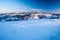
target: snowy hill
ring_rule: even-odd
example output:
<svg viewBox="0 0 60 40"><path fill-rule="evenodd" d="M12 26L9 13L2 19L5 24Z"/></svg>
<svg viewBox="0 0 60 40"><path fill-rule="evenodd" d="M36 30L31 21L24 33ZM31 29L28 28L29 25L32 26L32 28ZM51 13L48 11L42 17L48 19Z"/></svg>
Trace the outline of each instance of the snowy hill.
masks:
<svg viewBox="0 0 60 40"><path fill-rule="evenodd" d="M43 19L39 19L41 20L30 20L18 21L4 22L0 22L0 40L60 40L60 19L45 19L47 20Z"/></svg>

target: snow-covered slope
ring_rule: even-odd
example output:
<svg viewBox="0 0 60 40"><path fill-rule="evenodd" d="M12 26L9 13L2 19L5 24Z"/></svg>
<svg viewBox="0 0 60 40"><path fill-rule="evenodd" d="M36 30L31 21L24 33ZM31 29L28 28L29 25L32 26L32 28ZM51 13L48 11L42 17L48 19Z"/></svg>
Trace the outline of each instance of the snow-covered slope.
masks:
<svg viewBox="0 0 60 40"><path fill-rule="evenodd" d="M60 40L60 19L42 19L38 20L30 20L18 21L4 22L0 22L0 40Z"/></svg>

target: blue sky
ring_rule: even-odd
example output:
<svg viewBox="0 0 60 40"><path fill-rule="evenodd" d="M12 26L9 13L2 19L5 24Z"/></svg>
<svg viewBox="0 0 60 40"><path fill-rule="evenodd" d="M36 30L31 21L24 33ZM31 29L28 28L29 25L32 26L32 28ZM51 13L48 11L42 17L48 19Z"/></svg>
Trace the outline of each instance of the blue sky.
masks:
<svg viewBox="0 0 60 40"><path fill-rule="evenodd" d="M0 12L4 12L2 13L6 12L10 12L21 11L26 11L24 10L29 9L32 8L28 6L19 1L13 0L0 0Z"/></svg>
<svg viewBox="0 0 60 40"><path fill-rule="evenodd" d="M60 11L60 0L0 0L0 12L8 12L21 11L26 11L26 9L41 9L48 12L56 12L60 13L59 9Z"/></svg>

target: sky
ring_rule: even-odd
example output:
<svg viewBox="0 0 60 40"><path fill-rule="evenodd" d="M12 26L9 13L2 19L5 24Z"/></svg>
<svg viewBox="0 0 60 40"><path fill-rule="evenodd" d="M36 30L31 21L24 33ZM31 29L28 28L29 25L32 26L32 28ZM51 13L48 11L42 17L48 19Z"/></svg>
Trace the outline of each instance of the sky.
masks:
<svg viewBox="0 0 60 40"><path fill-rule="evenodd" d="M0 12L19 12L28 11L30 9L40 9L47 12L51 12L60 13L60 0L0 0Z"/></svg>

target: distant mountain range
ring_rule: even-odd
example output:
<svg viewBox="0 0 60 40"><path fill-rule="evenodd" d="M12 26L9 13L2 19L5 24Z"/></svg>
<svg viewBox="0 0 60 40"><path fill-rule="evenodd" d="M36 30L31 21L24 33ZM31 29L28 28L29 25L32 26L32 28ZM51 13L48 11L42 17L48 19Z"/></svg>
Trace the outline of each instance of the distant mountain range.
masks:
<svg viewBox="0 0 60 40"><path fill-rule="evenodd" d="M37 11L29 11L31 12L27 12L15 13L16 12L10 13L2 13L4 14L0 13L0 21L17 21L24 20L37 19L60 19L60 14L54 13L41 12Z"/></svg>

